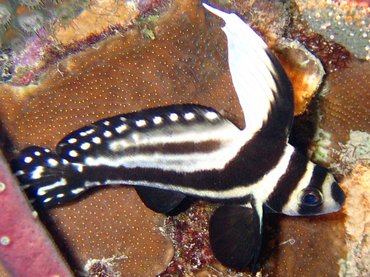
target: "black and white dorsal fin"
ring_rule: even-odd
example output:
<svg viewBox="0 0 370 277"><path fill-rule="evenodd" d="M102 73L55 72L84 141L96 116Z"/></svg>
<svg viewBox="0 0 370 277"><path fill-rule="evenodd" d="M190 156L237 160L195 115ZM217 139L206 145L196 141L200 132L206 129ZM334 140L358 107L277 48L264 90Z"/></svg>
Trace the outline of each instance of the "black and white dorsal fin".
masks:
<svg viewBox="0 0 370 277"><path fill-rule="evenodd" d="M163 170L190 172L224 167L226 162L232 158L238 150L238 146L227 148L222 146L232 143L240 134L240 130L233 124L211 108L207 108L199 105L173 105L164 107L149 109L138 112L116 116L102 120L72 132L58 143L56 151L60 156L72 163L82 163L88 166L102 166L133 168L137 167L146 168L159 168Z"/></svg>
<svg viewBox="0 0 370 277"><path fill-rule="evenodd" d="M254 30L234 13L227 13L203 3L205 8L225 21L225 26L221 28L226 33L228 44L228 62L233 83L244 115L245 125L243 132L249 137L253 136L268 121L274 121L274 127L278 131L275 133L281 133L279 129L283 129L283 132L288 136L291 127L293 116L293 95L291 83L287 77L285 72L280 64L270 51L268 47L261 37L256 34Z"/></svg>

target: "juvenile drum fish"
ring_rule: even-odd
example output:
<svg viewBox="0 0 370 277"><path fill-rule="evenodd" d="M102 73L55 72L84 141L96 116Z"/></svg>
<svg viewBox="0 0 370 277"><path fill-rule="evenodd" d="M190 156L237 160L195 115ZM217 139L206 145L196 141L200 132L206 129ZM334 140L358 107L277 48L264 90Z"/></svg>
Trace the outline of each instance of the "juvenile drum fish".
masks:
<svg viewBox="0 0 370 277"><path fill-rule="evenodd" d="M291 84L281 65L261 38L242 20L236 14L223 12L203 3L206 9L225 21L224 31L228 41L228 62L233 84L244 115L245 127L241 129L210 107L190 104L165 106L116 116L104 119L70 133L58 143L55 152L45 148L34 146L24 149L14 163L14 171L24 190L38 208L47 208L66 203L81 195L93 187L102 186L130 185L135 187L144 203L156 212L167 213L174 209L188 196L221 203L210 219L209 229L211 246L216 257L225 265L241 269L257 261L261 243L263 209L288 215L317 215L339 211L346 197L332 175L324 168L311 162L287 142L293 119L293 94Z"/></svg>

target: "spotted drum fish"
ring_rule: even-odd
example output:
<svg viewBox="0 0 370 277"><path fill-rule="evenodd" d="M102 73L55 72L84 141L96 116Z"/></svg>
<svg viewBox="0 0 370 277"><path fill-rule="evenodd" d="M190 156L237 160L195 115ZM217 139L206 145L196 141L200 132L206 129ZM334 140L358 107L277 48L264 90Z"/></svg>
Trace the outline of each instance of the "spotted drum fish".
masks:
<svg viewBox="0 0 370 277"><path fill-rule="evenodd" d="M47 208L66 203L94 187L103 186L130 185L135 187L144 203L155 212L168 213L182 203L186 196L217 202L221 204L211 217L209 230L211 246L216 257L225 265L241 269L256 262L261 244L263 210L290 215L315 215L339 211L344 201L344 194L331 174L324 168L311 162L288 143L293 117L293 98L292 87L282 67L259 36L235 14L223 12L203 3L206 9L226 22L223 28L228 40L228 61L233 83L244 115L245 128L240 129L213 108L190 104L165 106L117 116L101 120L71 133L59 142L55 151L35 146L24 149L14 163L15 172L28 196L37 206Z"/></svg>

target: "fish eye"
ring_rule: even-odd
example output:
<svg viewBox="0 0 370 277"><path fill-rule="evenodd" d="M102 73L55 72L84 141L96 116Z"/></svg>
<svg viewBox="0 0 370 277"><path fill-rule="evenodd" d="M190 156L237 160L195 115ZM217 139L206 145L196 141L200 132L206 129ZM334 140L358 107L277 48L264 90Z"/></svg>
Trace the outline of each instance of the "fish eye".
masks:
<svg viewBox="0 0 370 277"><path fill-rule="evenodd" d="M323 199L321 192L317 189L313 188L306 188L306 189L302 191L302 193L300 197L301 201L300 201L302 205L309 206L317 206L321 204Z"/></svg>

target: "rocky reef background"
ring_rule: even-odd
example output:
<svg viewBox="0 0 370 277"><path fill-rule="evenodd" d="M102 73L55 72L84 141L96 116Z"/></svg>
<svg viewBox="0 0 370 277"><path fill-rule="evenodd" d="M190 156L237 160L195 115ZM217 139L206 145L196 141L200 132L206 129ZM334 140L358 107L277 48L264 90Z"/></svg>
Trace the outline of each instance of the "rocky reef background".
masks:
<svg viewBox="0 0 370 277"><path fill-rule="evenodd" d="M145 108L178 103L196 103L214 107L238 125L243 122L228 70L225 37L220 30L221 22L205 12L199 1L191 0L182 1L170 0L20 1L0 0L0 146L8 161L23 147L34 144L52 148L66 134L80 127L102 118ZM318 162L331 168L346 191L347 201L343 211L337 214L306 218L298 218L270 215L265 218L265 238L257 276L365 276L370 272L369 257L370 210L369 206L370 122L369 6L367 1L304 1L230 0L210 2L223 9L237 12L259 32L280 59L294 85L296 121L290 141ZM168 217L150 211L143 205L132 188L119 187L94 191L79 201L38 214L49 233L40 230L41 226L10 175L5 160L1 160L0 189L0 207L3 212L0 216L0 276L38 276L31 265L26 273L11 254L15 246L41 238L39 256L54 257L45 269L53 275L68 276L71 271L79 276L250 276L251 272L236 272L221 265L214 258L208 244L208 218L215 207L205 202L192 202L184 213ZM40 231L21 234L6 228L18 220ZM36 245L32 246L24 251L24 257L34 257ZM53 240L60 250L53 246Z"/></svg>

